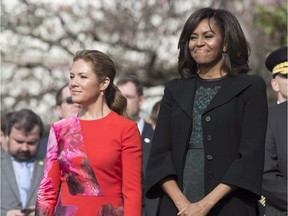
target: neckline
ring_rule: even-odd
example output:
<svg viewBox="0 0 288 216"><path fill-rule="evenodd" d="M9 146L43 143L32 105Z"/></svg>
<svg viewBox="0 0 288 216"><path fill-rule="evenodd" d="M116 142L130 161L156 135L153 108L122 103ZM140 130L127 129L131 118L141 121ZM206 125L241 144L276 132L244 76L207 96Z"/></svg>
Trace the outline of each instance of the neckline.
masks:
<svg viewBox="0 0 288 216"><path fill-rule="evenodd" d="M89 119L91 120L84 119L80 119L78 116L79 121L85 122L89 122L98 121L105 119L113 113L113 111L110 111L109 113L102 117L97 119Z"/></svg>
<svg viewBox="0 0 288 216"><path fill-rule="evenodd" d="M209 78L207 79L203 78L198 74L197 73L197 78L201 80L201 81L210 82L214 82L223 80L227 78L228 76L228 74L225 75L221 77L215 78Z"/></svg>

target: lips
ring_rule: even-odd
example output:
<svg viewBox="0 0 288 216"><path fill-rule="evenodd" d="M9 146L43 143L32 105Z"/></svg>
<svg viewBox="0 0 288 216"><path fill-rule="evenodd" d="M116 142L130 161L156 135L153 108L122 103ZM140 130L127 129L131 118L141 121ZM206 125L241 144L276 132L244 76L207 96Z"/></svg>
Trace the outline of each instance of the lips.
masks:
<svg viewBox="0 0 288 216"><path fill-rule="evenodd" d="M78 94L82 92L80 91L72 90L71 92L72 96L74 94Z"/></svg>

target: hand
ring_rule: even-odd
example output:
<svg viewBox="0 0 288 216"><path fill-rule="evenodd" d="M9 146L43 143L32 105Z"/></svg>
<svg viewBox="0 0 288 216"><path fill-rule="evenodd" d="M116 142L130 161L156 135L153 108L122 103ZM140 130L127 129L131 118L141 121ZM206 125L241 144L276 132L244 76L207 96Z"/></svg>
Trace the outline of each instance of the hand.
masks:
<svg viewBox="0 0 288 216"><path fill-rule="evenodd" d="M201 202L200 201L198 202L189 204L189 205L183 208L179 211L177 215L182 216L206 216L210 210L209 208L205 208Z"/></svg>
<svg viewBox="0 0 288 216"><path fill-rule="evenodd" d="M182 202L184 201L180 202L178 202L177 201L176 206L179 212L183 212L191 203L187 200L187 202ZM179 214L180 213L176 214L179 215Z"/></svg>
<svg viewBox="0 0 288 216"><path fill-rule="evenodd" d="M13 210L9 210L6 214L6 216L27 216L23 213L21 213L21 210L17 209L11 209Z"/></svg>
<svg viewBox="0 0 288 216"><path fill-rule="evenodd" d="M26 216L35 216L35 205L31 205L30 207L29 205L30 213Z"/></svg>

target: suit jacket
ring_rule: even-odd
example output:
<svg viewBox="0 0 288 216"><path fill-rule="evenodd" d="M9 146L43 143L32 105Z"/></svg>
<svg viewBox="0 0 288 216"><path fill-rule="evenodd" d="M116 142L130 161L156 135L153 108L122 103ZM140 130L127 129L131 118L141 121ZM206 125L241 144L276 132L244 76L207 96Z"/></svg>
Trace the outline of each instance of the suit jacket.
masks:
<svg viewBox="0 0 288 216"><path fill-rule="evenodd" d="M146 189L146 172L145 172L151 147L154 131L150 123L145 122L143 130L141 136L142 143L143 149L143 164L142 185L143 197L142 216L155 216L156 214L157 207L158 203L158 199L148 199L146 198L144 193Z"/></svg>
<svg viewBox="0 0 288 216"><path fill-rule="evenodd" d="M21 209L22 207L21 201L18 189L16 178L14 172L11 156L8 152L3 152L1 158L1 216L6 215L7 211L13 209ZM28 200L25 207L29 207L31 205L35 205L36 203L37 192L43 173L44 165L44 161L36 159L34 163L34 169L33 174L30 191L28 196Z"/></svg>
<svg viewBox="0 0 288 216"><path fill-rule="evenodd" d="M227 216L242 215L247 215L247 212L251 212L251 216L256 214L257 199L261 193L261 186L264 163L264 148L268 109L265 82L258 76L243 74L235 76L228 76L217 93L203 113L201 118L202 124L205 160L204 161L204 187L205 195L212 191L219 183L223 183L237 186L237 189L217 203L208 215L223 215ZM165 88L152 145L147 167L147 189L146 196L151 198L160 197L161 199L159 204L158 215L169 216L176 215L178 211L171 199L164 193L159 184L159 182L168 177L173 177L177 182L181 190L183 185L183 173L185 158L192 128L192 114L196 83L196 77L189 79L175 79L169 82Z"/></svg>
<svg viewBox="0 0 288 216"><path fill-rule="evenodd" d="M267 128L265 148L265 163L263 181L263 193L266 198L266 216L272 216L280 214L280 212L287 212L287 101L280 104L272 106L269 110L268 124Z"/></svg>

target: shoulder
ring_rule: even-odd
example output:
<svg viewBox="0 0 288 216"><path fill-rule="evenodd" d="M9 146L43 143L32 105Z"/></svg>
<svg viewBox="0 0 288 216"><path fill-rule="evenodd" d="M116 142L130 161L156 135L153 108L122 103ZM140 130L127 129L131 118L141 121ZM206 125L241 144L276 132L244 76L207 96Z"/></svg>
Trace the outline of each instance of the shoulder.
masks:
<svg viewBox="0 0 288 216"><path fill-rule="evenodd" d="M68 117L64 119L62 119L52 124L52 127L55 128L60 128L73 125L79 121L79 120L77 116L79 114L76 114L70 117Z"/></svg>
<svg viewBox="0 0 288 216"><path fill-rule="evenodd" d="M188 79L180 78L174 78L172 79L167 82L165 87L168 88L172 88L180 86L186 83L188 83L192 81L193 80L195 80L195 77L193 77Z"/></svg>
<svg viewBox="0 0 288 216"><path fill-rule="evenodd" d="M122 127L125 126L129 127L136 126L136 123L133 121L125 117L120 115L113 111L112 110L110 114L111 120L111 122L114 124L116 124Z"/></svg>
<svg viewBox="0 0 288 216"><path fill-rule="evenodd" d="M230 86L234 87L232 88L246 89L248 94L257 94L261 92L261 94L265 92L266 95L266 84L264 80L264 79L257 75L251 74L238 74L240 75L232 76L230 78Z"/></svg>
<svg viewBox="0 0 288 216"><path fill-rule="evenodd" d="M288 102L287 101L279 104L276 104L270 107L269 109L269 113L270 115L273 114L271 115L275 114L282 113L287 115L288 110L287 109L287 104Z"/></svg>
<svg viewBox="0 0 288 216"><path fill-rule="evenodd" d="M235 76L239 79L243 81L248 82L255 85L264 85L266 86L264 79L258 75L252 74L240 74L237 76Z"/></svg>
<svg viewBox="0 0 288 216"><path fill-rule="evenodd" d="M1 150L1 160L11 160L11 155L7 152L2 149Z"/></svg>

